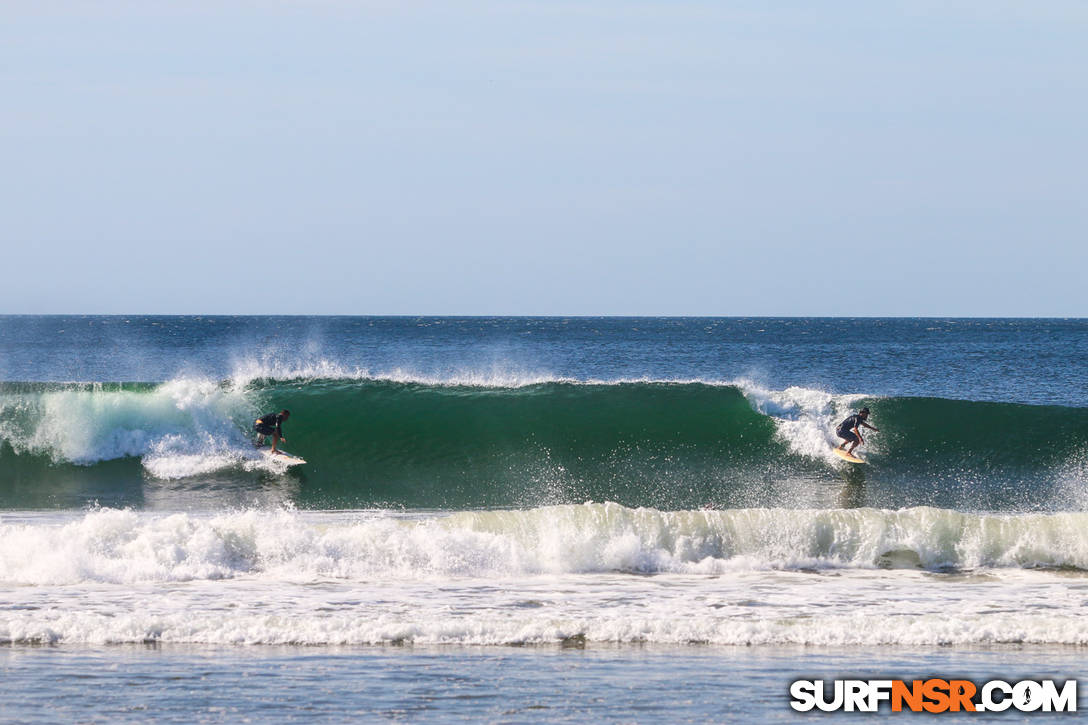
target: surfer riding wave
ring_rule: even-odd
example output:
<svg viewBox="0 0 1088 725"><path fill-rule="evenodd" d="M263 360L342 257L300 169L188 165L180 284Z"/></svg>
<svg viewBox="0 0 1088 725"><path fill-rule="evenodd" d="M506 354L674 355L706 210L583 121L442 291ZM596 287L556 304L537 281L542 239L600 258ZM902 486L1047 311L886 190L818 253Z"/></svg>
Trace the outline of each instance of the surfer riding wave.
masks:
<svg viewBox="0 0 1088 725"><path fill-rule="evenodd" d="M864 427L878 432L878 429L866 422L870 414L870 410L866 407L841 422L837 428L836 433L844 441L838 446L838 450L844 450L847 443L852 444L846 452L852 456L857 446L865 442L859 428Z"/></svg>
<svg viewBox="0 0 1088 725"><path fill-rule="evenodd" d="M263 446L266 436L272 436L272 441L271 452L274 454L278 452L277 447L280 441L286 442L286 439L282 432L282 423L286 421L290 416L290 410L284 409L278 413L272 413L266 414L255 420L254 429L258 435L256 444L258 448Z"/></svg>

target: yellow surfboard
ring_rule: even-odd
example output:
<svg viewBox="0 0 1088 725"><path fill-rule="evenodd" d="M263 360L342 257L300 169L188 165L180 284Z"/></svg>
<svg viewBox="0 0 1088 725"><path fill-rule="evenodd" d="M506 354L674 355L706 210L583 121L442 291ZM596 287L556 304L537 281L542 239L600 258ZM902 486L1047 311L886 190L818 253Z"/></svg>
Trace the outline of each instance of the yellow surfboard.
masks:
<svg viewBox="0 0 1088 725"><path fill-rule="evenodd" d="M866 463L865 460L853 455L842 449L836 447L832 449L835 454L844 460L853 463Z"/></svg>

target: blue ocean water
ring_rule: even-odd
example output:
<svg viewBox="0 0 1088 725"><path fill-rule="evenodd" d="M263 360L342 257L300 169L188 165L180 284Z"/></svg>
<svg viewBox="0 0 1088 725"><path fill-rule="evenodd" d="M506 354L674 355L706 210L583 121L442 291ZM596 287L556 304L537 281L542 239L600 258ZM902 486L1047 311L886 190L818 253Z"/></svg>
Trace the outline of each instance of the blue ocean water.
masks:
<svg viewBox="0 0 1088 725"><path fill-rule="evenodd" d="M731 717L788 719L787 683L795 674L1077 676L1088 631L1088 320L597 318L141 317L0 317L0 625L9 720L77 719L211 721L369 718L516 721L568 719L715 721ZM286 447L309 461L291 469L253 448L253 418L289 406ZM861 467L832 456L835 423L864 404L874 412ZM20 701L12 695L53 671L43 700ZM89 677L101 686L92 699L73 698Z"/></svg>
<svg viewBox="0 0 1088 725"><path fill-rule="evenodd" d="M1083 651L1059 647L983 647L958 650L902 648L828 650L802 647L749 648L677 647L516 648L414 647L321 648L166 645L122 645L0 649L0 694L21 723L88 721L185 723L200 722L596 722L784 722L809 718L783 706L790 681L862 675L910 680L927 678L935 673L969 672L978 680L1062 679L1082 667ZM902 713L912 721L978 722L979 714ZM985 721L1019 722L1043 716L1011 712L986 715ZM41 692L43 682L50 682L50 697L25 698L27 691ZM863 714L842 713L820 718L854 722ZM1078 710L1088 705L1082 692Z"/></svg>
<svg viewBox="0 0 1088 725"><path fill-rule="evenodd" d="M372 372L376 377L396 373L434 380L625 379L751 380L776 388L801 385L835 393L924 396L969 400L1084 406L1088 395L1088 321L1079 319L777 318L585 318L304 317L0 316L0 376L7 381L164 381L184 374L225 378L246 371L284 372L321 364Z"/></svg>

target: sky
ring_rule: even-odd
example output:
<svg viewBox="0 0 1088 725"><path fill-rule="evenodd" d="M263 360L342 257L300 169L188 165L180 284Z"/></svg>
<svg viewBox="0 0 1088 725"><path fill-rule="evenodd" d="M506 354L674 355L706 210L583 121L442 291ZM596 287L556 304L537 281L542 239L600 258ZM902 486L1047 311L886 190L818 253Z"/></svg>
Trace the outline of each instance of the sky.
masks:
<svg viewBox="0 0 1088 725"><path fill-rule="evenodd" d="M364 0L0 2L0 269L0 313L612 315L1088 316L1088 3L1074 1L878 2L566 2L368 2Z"/></svg>

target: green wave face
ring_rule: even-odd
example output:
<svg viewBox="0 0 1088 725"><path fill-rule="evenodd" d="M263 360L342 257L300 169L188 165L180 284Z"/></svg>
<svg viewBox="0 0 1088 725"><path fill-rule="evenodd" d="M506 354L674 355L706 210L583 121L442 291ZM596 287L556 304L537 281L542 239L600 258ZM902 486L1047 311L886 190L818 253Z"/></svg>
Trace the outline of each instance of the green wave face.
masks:
<svg viewBox="0 0 1088 725"><path fill-rule="evenodd" d="M0 389L0 506L17 507L72 505L73 501L142 505L160 489L257 491L286 484L295 503L308 507L498 508L608 500L665 510L751 506L895 508L918 505L985 510L1083 509L1088 438L1088 409L911 398L836 398L805 393L792 402L754 389L694 383L547 383L515 388L462 387L370 380L257 381L246 386L202 381L175 381L158 385L51 386L7 384ZM285 470L268 467L250 446L252 419L263 412L290 407L285 448L306 458L309 464ZM867 466L849 466L830 455L835 423L860 404L868 404L879 432L867 432Z"/></svg>
<svg viewBox="0 0 1088 725"><path fill-rule="evenodd" d="M446 388L411 384L369 383L348 386L332 383L307 387L292 394L289 442L314 462L315 475L327 475L326 487L338 497L350 497L351 491L368 490L375 500L414 506L458 506L528 505L588 500L622 500L674 507L691 500L689 488L697 485L709 495L712 482L738 486L765 468L764 455L782 455L786 447L774 439L775 423L754 411L735 387L547 384L513 389ZM281 391L265 391L270 399Z"/></svg>
<svg viewBox="0 0 1088 725"><path fill-rule="evenodd" d="M981 402L972 402L927 398L902 398L876 401L871 407L887 423L880 426L882 432L873 436L873 443L877 450L886 451L892 459L914 467L929 464L967 466L982 472L1043 470L1068 461L1071 454L1083 449L1088 439L1088 409Z"/></svg>

